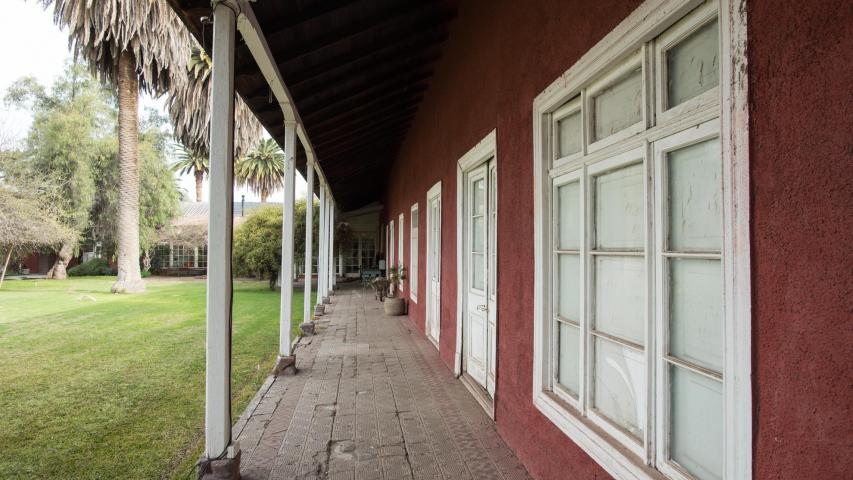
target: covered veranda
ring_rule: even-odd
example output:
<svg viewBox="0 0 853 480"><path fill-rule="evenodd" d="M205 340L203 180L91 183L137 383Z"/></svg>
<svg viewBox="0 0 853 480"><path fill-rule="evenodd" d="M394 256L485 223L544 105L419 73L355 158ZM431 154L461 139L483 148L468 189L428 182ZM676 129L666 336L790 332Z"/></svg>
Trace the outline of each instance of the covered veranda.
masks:
<svg viewBox="0 0 853 480"><path fill-rule="evenodd" d="M442 363L435 349L405 317L387 317L369 289L355 283L341 285L324 315L317 323L316 335L301 339L294 349L298 373L270 377L235 426L233 435L242 450L241 473L243 479L524 479L529 478L524 468L499 436L492 421L467 390Z"/></svg>
<svg viewBox="0 0 853 480"><path fill-rule="evenodd" d="M454 3L437 0L411 2L365 1L252 2L245 0L169 0L175 10L213 57L208 260L205 450L198 474L231 478L299 478L527 478L523 467L500 439L491 420L439 360L437 353L402 320L385 317L371 297L357 290L342 290L337 296L333 252L336 215L382 200L389 171L421 101L455 12ZM294 177L299 170L307 181L306 202L309 206L315 192L320 199L320 226L317 306L311 304L311 282L305 282L304 319L327 312L302 328L317 335L305 337L294 347L290 332L293 285L282 285L279 358L275 372L233 429L230 384L231 291L234 95L239 94L285 151L282 260L280 278L294 278ZM305 258L312 258L312 229L306 229ZM306 279L315 274L309 261L304 272ZM312 225L313 208L306 211L306 224Z"/></svg>

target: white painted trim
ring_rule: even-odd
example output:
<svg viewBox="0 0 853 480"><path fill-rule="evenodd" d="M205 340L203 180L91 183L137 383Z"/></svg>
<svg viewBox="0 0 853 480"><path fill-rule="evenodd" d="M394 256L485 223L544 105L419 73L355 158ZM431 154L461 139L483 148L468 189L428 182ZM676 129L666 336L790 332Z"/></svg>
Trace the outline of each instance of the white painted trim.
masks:
<svg viewBox="0 0 853 480"><path fill-rule="evenodd" d="M283 189L283 209L281 267L279 272L280 294L280 329L279 356L286 357L291 356L291 327L293 299L294 247L295 242L294 235L295 221L294 214L295 192L295 150L296 134L294 122L285 122L285 137Z"/></svg>
<svg viewBox="0 0 853 480"><path fill-rule="evenodd" d="M224 455L232 441L231 406L232 261L233 201L234 81L236 26L235 14L230 5L220 3L214 8L212 84L210 140L210 207L208 215L208 252L206 320L205 435L205 457L218 458Z"/></svg>
<svg viewBox="0 0 853 480"><path fill-rule="evenodd" d="M420 272L418 268L419 254L420 228L419 229L420 217L419 205L416 201L410 208L410 215L409 242L410 246L409 259L409 270L407 275L409 279L409 295L411 300L416 303L418 302L418 291L420 284L418 276ZM418 214L418 219L417 224L414 220L416 211ZM414 237L413 232L417 230L418 235Z"/></svg>
<svg viewBox="0 0 853 480"><path fill-rule="evenodd" d="M314 167L313 162L308 162L306 166L306 186L305 199L306 207L304 271L303 323L310 322L312 318L312 304L311 300L313 269L313 214L314 180Z"/></svg>
<svg viewBox="0 0 853 480"><path fill-rule="evenodd" d="M724 254L725 308L726 354L724 373L726 438L725 445L725 477L731 480L752 479L751 331L749 241L749 223L748 116L745 0L720 0L721 72L719 113L720 117L723 167ZM596 75L632 53L641 45L655 37L702 2L695 0L647 0L586 54L571 68L535 98L533 103L534 207L534 350L533 401L537 408L614 477L620 479L660 479L662 474L645 465L596 427L573 411L572 407L542 389L549 380L543 362L548 353L542 319L546 317L544 309L552 296L542 281L551 277L550 253L545 247L551 221L543 213L551 210L550 178L574 169L584 167L583 163L561 166L558 172L550 172L551 133L550 112L580 93ZM691 113L696 121L715 117L700 111ZM645 49L645 62L651 54Z"/></svg>
<svg viewBox="0 0 853 480"><path fill-rule="evenodd" d="M336 276L334 246L335 248L336 206L334 199L330 197L328 200L330 209L329 216L329 251L328 274L327 295L333 291L336 283Z"/></svg>
<svg viewBox="0 0 853 480"><path fill-rule="evenodd" d="M405 257L404 253L405 245L405 215L401 212L398 217L397 245L398 251L397 260L396 264L401 271L405 265ZM405 290L405 280L400 279L398 287L401 295Z"/></svg>
<svg viewBox="0 0 853 480"><path fill-rule="evenodd" d="M730 161L724 162L723 177L723 236L723 271L731 273L724 276L725 318L724 322L726 353L723 376L727 379L724 385L725 439L725 477L731 479L752 479L752 422L751 277L750 254L749 136L747 26L746 0L720 0L721 80L721 139L722 157Z"/></svg>
<svg viewBox="0 0 853 480"><path fill-rule="evenodd" d="M427 300L425 310L427 321L430 317L431 310L433 303L439 306L439 311L435 313L439 325L437 330L438 334L433 339L429 331L429 323L425 322L427 337L431 339L438 349L441 331L441 250L442 240L441 236L442 228L442 205L441 190L442 186L441 181L439 181L429 189L426 195L427 215L427 267L426 272L427 286ZM438 257L435 262L435 266L439 280L439 287L436 293L437 298L434 303L430 297L431 286L429 286L430 280L429 257L429 247L428 240L430 233L430 227L432 222L438 222L438 234L436 239L439 253ZM431 202L437 198L439 202L439 216L436 220L431 217Z"/></svg>
<svg viewBox="0 0 853 480"><path fill-rule="evenodd" d="M325 270L325 266L327 259L327 251L326 247L327 237L326 225L327 209L326 187L321 182L319 190L319 214L318 233L319 237L318 250L317 294L316 305L322 304L322 300L326 291L325 287L326 279L324 274Z"/></svg>
<svg viewBox="0 0 853 480"><path fill-rule="evenodd" d="M456 342L454 373L457 377L462 374L463 328L465 293L465 272L463 260L464 256L463 234L464 226L464 185L466 172L478 166L493 157L497 166L496 139L496 130L493 129L479 142L461 157L457 163L456 227L457 295Z"/></svg>

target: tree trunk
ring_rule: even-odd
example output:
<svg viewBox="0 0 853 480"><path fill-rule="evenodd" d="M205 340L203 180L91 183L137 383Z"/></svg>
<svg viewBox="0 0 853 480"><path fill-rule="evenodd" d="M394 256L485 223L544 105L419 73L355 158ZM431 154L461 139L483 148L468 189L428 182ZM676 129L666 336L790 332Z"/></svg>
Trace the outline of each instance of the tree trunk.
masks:
<svg viewBox="0 0 853 480"><path fill-rule="evenodd" d="M118 278L111 288L112 293L131 293L144 291L145 287L140 274L139 219L139 173L138 150L138 80L136 74L136 62L133 54L126 50L121 53L118 61L117 84L119 107L118 125L119 135L119 193L117 247Z"/></svg>
<svg viewBox="0 0 853 480"><path fill-rule="evenodd" d="M66 267L72 258L74 246L69 243L63 243L57 253L57 258L54 264L45 276L49 279L56 279L60 280L67 279L67 271Z"/></svg>
<svg viewBox="0 0 853 480"><path fill-rule="evenodd" d="M8 253L7 253L2 272L0 272L0 288L2 288L2 285L5 278L9 263L13 249L11 248L10 248Z"/></svg>
<svg viewBox="0 0 853 480"><path fill-rule="evenodd" d="M196 202L202 202L203 180L204 172L197 170L194 172L195 178L196 198Z"/></svg>
<svg viewBox="0 0 853 480"><path fill-rule="evenodd" d="M278 277L278 273L276 272L272 272L270 273L269 282L269 287L271 291L275 291L275 287Z"/></svg>
<svg viewBox="0 0 853 480"><path fill-rule="evenodd" d="M268 193L264 191L265 192L261 192L260 196L261 204L265 204L267 202L268 194Z"/></svg>

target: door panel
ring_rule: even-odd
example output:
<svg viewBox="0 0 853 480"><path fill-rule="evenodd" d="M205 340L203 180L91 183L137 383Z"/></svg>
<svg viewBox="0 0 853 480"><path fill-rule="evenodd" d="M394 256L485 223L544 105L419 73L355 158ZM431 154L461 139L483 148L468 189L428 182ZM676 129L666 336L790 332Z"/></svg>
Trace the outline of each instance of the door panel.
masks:
<svg viewBox="0 0 853 480"><path fill-rule="evenodd" d="M488 262L488 309L487 344L489 359L488 363L486 388L490 395L494 396L496 377L496 314L497 310L496 299L496 273L497 237L496 233L497 227L497 187L496 164L493 160L488 163L488 211L487 215L488 245L488 250L487 254Z"/></svg>
<svg viewBox="0 0 853 480"><path fill-rule="evenodd" d="M441 232L441 205L440 194L428 200L427 224L427 333L437 344L440 334L440 268L441 248L440 244Z"/></svg>
<svg viewBox="0 0 853 480"><path fill-rule="evenodd" d="M463 346L464 368L468 375L486 389L490 395L494 394L495 377L496 291L494 287L496 198L494 161L489 161L469 171L466 175L464 205L465 224L464 228L465 268L465 315L463 327Z"/></svg>
<svg viewBox="0 0 853 480"><path fill-rule="evenodd" d="M467 373L485 388L488 364L487 328L488 324L487 312L488 308L486 289L487 270L486 265L487 243L487 214L486 210L487 186L487 169L485 164L469 172L466 184L466 240L467 268L466 276L467 306L464 344Z"/></svg>

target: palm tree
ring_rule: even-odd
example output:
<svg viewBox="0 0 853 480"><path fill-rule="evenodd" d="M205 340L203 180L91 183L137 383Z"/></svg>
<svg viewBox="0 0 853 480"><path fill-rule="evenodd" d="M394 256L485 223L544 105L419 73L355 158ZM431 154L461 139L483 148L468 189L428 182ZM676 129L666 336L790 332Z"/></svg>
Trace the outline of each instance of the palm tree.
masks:
<svg viewBox="0 0 853 480"><path fill-rule="evenodd" d="M170 75L170 70L183 72L187 64L186 54L192 47L191 37L183 23L165 0L40 0L45 8L54 5L54 22L68 29L71 46L77 56L86 59L93 71L117 87L119 111L118 124L120 186L118 216L118 277L111 290L116 293L143 291L145 287L140 275L139 214L138 101L140 90L156 95L164 93L176 83L186 82L186 75Z"/></svg>
<svg viewBox="0 0 853 480"><path fill-rule="evenodd" d="M191 151L185 147L178 145L175 152L176 160L172 165L172 169L182 175L189 174L193 174L195 178L196 202L202 202L203 177L209 172L209 157L205 154L199 154Z"/></svg>
<svg viewBox="0 0 853 480"><path fill-rule="evenodd" d="M209 144L211 69L211 57L193 41L193 46L190 51L185 80L175 85L170 89L167 100L169 114L176 138L188 149L200 155L208 156ZM261 137L261 124L240 97L236 95L235 102L234 142L235 158L242 155Z"/></svg>
<svg viewBox="0 0 853 480"><path fill-rule="evenodd" d="M265 203L270 194L281 187L284 174L284 154L277 144L273 139L262 139L250 153L239 159L235 166L235 177L236 181L258 193L261 198L261 203Z"/></svg>

